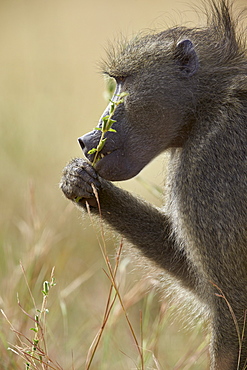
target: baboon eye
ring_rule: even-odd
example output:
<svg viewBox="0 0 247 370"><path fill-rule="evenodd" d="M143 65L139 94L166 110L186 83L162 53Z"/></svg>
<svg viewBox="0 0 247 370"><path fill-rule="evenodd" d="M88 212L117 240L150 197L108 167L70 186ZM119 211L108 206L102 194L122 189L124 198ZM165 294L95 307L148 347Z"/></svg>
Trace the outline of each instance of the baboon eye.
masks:
<svg viewBox="0 0 247 370"><path fill-rule="evenodd" d="M119 77L115 77L115 79L118 84L122 83L126 80L126 76L117 76Z"/></svg>

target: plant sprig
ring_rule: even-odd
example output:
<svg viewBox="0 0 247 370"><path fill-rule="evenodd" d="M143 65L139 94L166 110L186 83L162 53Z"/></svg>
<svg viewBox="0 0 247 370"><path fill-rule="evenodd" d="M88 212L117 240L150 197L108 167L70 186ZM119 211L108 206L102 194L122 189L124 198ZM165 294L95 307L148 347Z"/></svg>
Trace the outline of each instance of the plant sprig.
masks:
<svg viewBox="0 0 247 370"><path fill-rule="evenodd" d="M46 370L50 369L57 370L62 370L62 367L51 359L48 352L46 337L47 325L46 316L49 312L47 305L48 298L51 288L55 286L56 284L54 276L54 266L52 269L50 282L44 280L42 293L43 297L41 306L38 310L35 300L28 282L25 270L21 262L20 264L28 290L32 300L35 311L34 317L27 312L21 305L18 295L17 296L18 305L23 313L35 323L29 330L32 331L32 335L25 334L15 328L2 309L0 311L9 324L13 332L16 334L19 344L11 345L8 349L22 358L25 362L25 370L38 369Z"/></svg>
<svg viewBox="0 0 247 370"><path fill-rule="evenodd" d="M116 130L112 128L113 123L117 121L113 119L112 118L118 106L124 102L124 98L129 94L127 92L123 92L118 95L117 94L117 99L118 100L114 101L111 99L109 99L110 103L109 112L109 114L103 117L102 120L102 126L100 127L96 127L95 130L101 131L101 136L98 144L96 148L92 148L92 149L88 151L88 154L95 154L92 163L91 163L94 168L95 164L100 160L99 155L99 154L103 148L107 139L104 135L108 132L111 132L116 133ZM78 196L73 200L77 203L79 203L82 198L82 197Z"/></svg>
<svg viewBox="0 0 247 370"><path fill-rule="evenodd" d="M46 319L46 314L50 312L47 308L47 301L50 289L56 285L54 274L54 266L51 275L51 281L43 281L43 288L42 292L43 296L42 305L40 310L36 308L37 312L34 318L35 326L29 329L34 332L33 344L31 350L27 352L27 356L29 353L31 362L26 363L27 370L33 362L34 365L36 360L42 364L43 360L44 354L47 354L45 339ZM44 353L40 346L40 342L44 341L43 342L45 348Z"/></svg>
<svg viewBox="0 0 247 370"><path fill-rule="evenodd" d="M124 98L129 94L125 92L121 92L117 97L117 101L110 100L109 114L103 117L102 120L102 126L100 127L96 127L95 130L101 131L101 136L98 144L96 148L92 148L88 153L89 154L95 154L92 164L93 168L100 159L99 154L105 145L107 138L105 138L105 134L108 132L115 132L116 134L116 130L112 128L113 123L117 122L115 121L117 120L112 119L117 107L124 102Z"/></svg>

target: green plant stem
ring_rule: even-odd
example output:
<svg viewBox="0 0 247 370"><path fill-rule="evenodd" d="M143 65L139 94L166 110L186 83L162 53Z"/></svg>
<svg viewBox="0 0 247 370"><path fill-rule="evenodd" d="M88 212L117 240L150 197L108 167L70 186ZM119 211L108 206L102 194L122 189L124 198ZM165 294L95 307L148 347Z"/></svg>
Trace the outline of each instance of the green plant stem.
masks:
<svg viewBox="0 0 247 370"><path fill-rule="evenodd" d="M88 153L89 154L95 154L92 164L93 168L99 159L98 156L104 146L106 141L105 134L108 132L116 132L116 130L112 129L112 126L116 121L112 119L113 116L118 106L124 102L124 99L128 94L124 92L117 96L117 100L116 101L110 100L109 114L102 118L102 127L98 127L95 129L101 131L101 136L98 144L96 148L91 149Z"/></svg>
<svg viewBox="0 0 247 370"><path fill-rule="evenodd" d="M106 132L102 131L98 146L97 146L94 158L92 164L93 167L95 167L95 163L96 164L98 160L98 156L103 147L100 149L99 149L102 144L104 139L105 133Z"/></svg>

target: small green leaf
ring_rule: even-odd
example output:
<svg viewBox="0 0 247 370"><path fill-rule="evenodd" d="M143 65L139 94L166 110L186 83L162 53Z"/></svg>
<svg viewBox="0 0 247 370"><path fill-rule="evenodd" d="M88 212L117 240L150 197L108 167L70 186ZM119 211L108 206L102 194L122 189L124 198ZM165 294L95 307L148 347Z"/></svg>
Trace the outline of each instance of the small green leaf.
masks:
<svg viewBox="0 0 247 370"><path fill-rule="evenodd" d="M110 115L105 115L107 116L102 117L102 121L105 122L107 122L110 117Z"/></svg>
<svg viewBox="0 0 247 370"><path fill-rule="evenodd" d="M110 130L110 129L114 122L115 124L116 120L109 119L105 126L105 128L103 130L104 133Z"/></svg>
<svg viewBox="0 0 247 370"><path fill-rule="evenodd" d="M123 92L121 93L117 96L121 99L129 95L129 93L125 92Z"/></svg>
<svg viewBox="0 0 247 370"><path fill-rule="evenodd" d="M34 331L36 334L38 331L38 329L34 328L30 328L30 330Z"/></svg>
<svg viewBox="0 0 247 370"><path fill-rule="evenodd" d="M109 127L110 124L111 125L116 122L116 120L110 119L109 119L107 123Z"/></svg>
<svg viewBox="0 0 247 370"><path fill-rule="evenodd" d="M114 104L110 99L110 104L111 102L109 110L110 115L112 115L113 114L115 109Z"/></svg>
<svg viewBox="0 0 247 370"><path fill-rule="evenodd" d="M48 295L50 287L50 283L48 281L44 281L43 284L43 291L42 291L44 295Z"/></svg>
<svg viewBox="0 0 247 370"><path fill-rule="evenodd" d="M102 131L103 133L107 132L106 126L107 128L107 121L103 121L102 124Z"/></svg>
<svg viewBox="0 0 247 370"><path fill-rule="evenodd" d="M97 148L94 148L90 150L89 149L88 154L95 154L93 153L97 152Z"/></svg>

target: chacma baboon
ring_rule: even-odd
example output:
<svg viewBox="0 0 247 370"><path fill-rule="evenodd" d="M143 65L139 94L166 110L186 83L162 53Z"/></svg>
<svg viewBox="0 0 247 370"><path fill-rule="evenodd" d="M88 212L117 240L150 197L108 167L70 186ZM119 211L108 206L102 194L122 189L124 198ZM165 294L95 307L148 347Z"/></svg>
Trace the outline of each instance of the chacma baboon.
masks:
<svg viewBox="0 0 247 370"><path fill-rule="evenodd" d="M233 19L231 6L227 0L209 0L208 25L202 28L175 27L159 33L140 36L122 46L119 50L110 51L108 60L104 65L104 73L114 78L116 82L115 101L121 90L128 93L123 104L118 105L113 117L116 121L113 125L117 132L109 132L99 160L94 169L89 161L79 158L73 160L65 167L60 186L65 195L83 209L87 200L92 213L99 214L91 183L97 188L103 219L179 282L183 288L191 291L209 312L212 331L211 352L211 369L225 370L242 369L246 367L247 348L247 328L244 335L247 304L247 146L247 67L246 40L237 20ZM166 201L163 209L158 209L113 185L110 181L133 178L155 157L165 150L170 152L168 176L166 183ZM89 150L97 146L101 134L97 129L78 139L87 159L92 160L93 155L88 154ZM109 112L109 105L98 124Z"/></svg>

